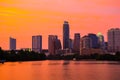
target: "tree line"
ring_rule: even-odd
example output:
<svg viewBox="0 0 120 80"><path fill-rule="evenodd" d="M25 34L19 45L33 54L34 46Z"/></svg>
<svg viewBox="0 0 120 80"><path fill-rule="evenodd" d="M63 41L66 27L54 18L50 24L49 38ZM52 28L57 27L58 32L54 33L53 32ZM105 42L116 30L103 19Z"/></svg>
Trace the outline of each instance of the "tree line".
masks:
<svg viewBox="0 0 120 80"><path fill-rule="evenodd" d="M45 53L39 53L32 51L25 51L21 50L17 51L12 50L10 51L5 51L1 49L3 48L0 48L0 60L11 61L31 61L46 60L74 60L72 59L77 60L100 60L115 61L120 61L120 52L116 52L115 55L109 54L110 53L106 54L98 54L98 53L87 55L81 55L77 53L72 55L64 55L63 53L59 54L51 55L46 56Z"/></svg>
<svg viewBox="0 0 120 80"><path fill-rule="evenodd" d="M26 51L20 50L16 52L15 50L7 51L5 51L0 48L0 60L11 61L31 61L42 60L46 60L46 55L43 53L38 53L33 51L29 52L31 51Z"/></svg>

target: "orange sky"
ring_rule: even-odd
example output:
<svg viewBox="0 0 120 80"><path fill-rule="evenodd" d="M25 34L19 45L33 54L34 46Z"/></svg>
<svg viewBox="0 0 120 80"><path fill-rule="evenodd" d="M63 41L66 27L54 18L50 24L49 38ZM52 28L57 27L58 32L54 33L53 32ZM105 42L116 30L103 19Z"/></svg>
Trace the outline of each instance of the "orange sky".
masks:
<svg viewBox="0 0 120 80"><path fill-rule="evenodd" d="M17 48L23 48L30 47L31 49L31 36L34 35L42 35L43 37L43 48L47 48L48 40L48 35L50 34L54 34L59 35L59 38L62 39L62 27L64 20L65 20L69 21L70 27L70 34L72 39L75 32L77 32L81 33L82 36L88 33L95 33L102 32L106 38L107 33L106 35L108 29L112 27L120 27L120 2L119 0L0 0L0 46L4 49L8 49L9 47L9 38L10 36L16 38L17 40Z"/></svg>

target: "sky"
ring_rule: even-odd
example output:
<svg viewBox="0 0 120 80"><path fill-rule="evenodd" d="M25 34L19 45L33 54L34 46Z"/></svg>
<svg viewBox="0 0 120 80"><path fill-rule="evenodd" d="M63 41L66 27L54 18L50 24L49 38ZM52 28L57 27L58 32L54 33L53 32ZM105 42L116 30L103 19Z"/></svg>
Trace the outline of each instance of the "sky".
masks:
<svg viewBox="0 0 120 80"><path fill-rule="evenodd" d="M86 35L89 33L93 33L98 34L96 33L101 32L105 37L106 42L107 40L107 30L111 28L120 28L120 4L119 6L120 2L119 0L0 0L0 46L4 49L9 49L9 37L13 37L17 39L17 49L24 48L31 48L32 42L32 36L35 35L42 35L43 39L43 49L47 49L48 47L48 35L58 35L59 39L61 39L61 43L62 41L62 33L63 23L65 20L69 22L70 28L70 36L73 40L74 34L75 33L80 33L82 37L83 36Z"/></svg>

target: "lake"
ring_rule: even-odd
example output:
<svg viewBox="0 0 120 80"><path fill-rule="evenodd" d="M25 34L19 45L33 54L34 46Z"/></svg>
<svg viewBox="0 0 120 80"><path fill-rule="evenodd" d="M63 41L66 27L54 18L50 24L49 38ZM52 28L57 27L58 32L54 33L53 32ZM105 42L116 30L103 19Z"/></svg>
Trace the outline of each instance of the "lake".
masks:
<svg viewBox="0 0 120 80"><path fill-rule="evenodd" d="M52 61L47 60L45 61L41 61L23 62L7 62L3 64L0 64L0 80L120 80L120 62L110 61L65 61L61 60L55 61L56 60Z"/></svg>

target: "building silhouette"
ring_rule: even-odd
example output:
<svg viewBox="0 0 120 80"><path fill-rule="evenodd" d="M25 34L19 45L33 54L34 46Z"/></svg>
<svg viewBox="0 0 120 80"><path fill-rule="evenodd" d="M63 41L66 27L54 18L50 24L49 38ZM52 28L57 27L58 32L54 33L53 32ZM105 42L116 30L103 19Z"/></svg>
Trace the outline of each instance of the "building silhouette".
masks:
<svg viewBox="0 0 120 80"><path fill-rule="evenodd" d="M35 35L37 36L32 36L32 51L38 52L38 53L42 52L42 36L40 35Z"/></svg>
<svg viewBox="0 0 120 80"><path fill-rule="evenodd" d="M58 39L55 39L55 50L61 50L62 48L60 39L56 38Z"/></svg>
<svg viewBox="0 0 120 80"><path fill-rule="evenodd" d="M60 41L56 35L49 35L48 38L48 50L50 55L55 55L59 49L60 51L62 47L61 45L61 42Z"/></svg>
<svg viewBox="0 0 120 80"><path fill-rule="evenodd" d="M108 51L113 52L115 52L120 51L120 29L118 28L113 28L109 30L108 31L107 35L108 33Z"/></svg>
<svg viewBox="0 0 120 80"><path fill-rule="evenodd" d="M80 53L80 33L75 33L74 36L73 48L73 52L76 53Z"/></svg>
<svg viewBox="0 0 120 80"><path fill-rule="evenodd" d="M88 35L87 37L86 35L82 37L81 42L81 49L88 49L92 48L92 40Z"/></svg>
<svg viewBox="0 0 120 80"><path fill-rule="evenodd" d="M88 37L90 37L92 41L92 48L99 48L98 39L97 35L92 33L90 33L89 32Z"/></svg>
<svg viewBox="0 0 120 80"><path fill-rule="evenodd" d="M16 39L11 37L9 38L10 46L10 50L16 50Z"/></svg>
<svg viewBox="0 0 120 80"><path fill-rule="evenodd" d="M63 49L68 49L69 47L69 23L66 21L64 21L63 28Z"/></svg>
<svg viewBox="0 0 120 80"><path fill-rule="evenodd" d="M103 50L99 48L93 47L92 38L88 36L83 36L81 40L81 55L89 55L97 53L98 54L104 54L105 53L104 50Z"/></svg>
<svg viewBox="0 0 120 80"><path fill-rule="evenodd" d="M98 36L98 40L99 48L105 50L105 45L104 36L100 33L98 33L97 36Z"/></svg>
<svg viewBox="0 0 120 80"><path fill-rule="evenodd" d="M71 39L69 39L69 49L71 49L72 51L73 47L73 40Z"/></svg>

